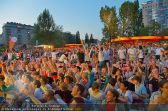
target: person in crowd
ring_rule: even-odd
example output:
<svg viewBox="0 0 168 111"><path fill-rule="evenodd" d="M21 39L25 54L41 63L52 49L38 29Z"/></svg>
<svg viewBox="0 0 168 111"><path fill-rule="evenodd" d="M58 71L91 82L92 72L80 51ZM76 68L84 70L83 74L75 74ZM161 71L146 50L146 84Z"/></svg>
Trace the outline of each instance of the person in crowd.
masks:
<svg viewBox="0 0 168 111"><path fill-rule="evenodd" d="M52 90L52 88L48 83L47 78L44 76L42 76L40 80L41 85L40 89L41 88L44 93L48 90Z"/></svg>
<svg viewBox="0 0 168 111"><path fill-rule="evenodd" d="M46 104L55 104L66 105L66 104L62 99L55 97L55 94L53 90L47 90L44 94L44 99L46 100Z"/></svg>
<svg viewBox="0 0 168 111"><path fill-rule="evenodd" d="M79 83L85 86L85 88L89 89L91 85L88 77L88 73L84 73L86 72L82 73L82 78Z"/></svg>
<svg viewBox="0 0 168 111"><path fill-rule="evenodd" d="M154 92L158 90L159 88L159 81L161 81L160 77L159 79L159 74L158 69L153 69L152 72L151 78L149 78L149 86L150 92Z"/></svg>
<svg viewBox="0 0 168 111"><path fill-rule="evenodd" d="M127 67L126 68L126 72L125 70L124 78L128 81L129 78L133 76L134 73L133 72L130 66L129 66Z"/></svg>
<svg viewBox="0 0 168 111"><path fill-rule="evenodd" d="M32 90L26 90L28 89L32 89L32 84L31 86L32 82L32 78L29 74L25 74L24 77L23 83L24 82L22 89L20 89L20 93L21 92L26 95L32 94L33 93Z"/></svg>
<svg viewBox="0 0 168 111"><path fill-rule="evenodd" d="M74 73L75 75L75 79L76 83L79 83L82 77L81 76L81 69L78 65L77 67L76 65Z"/></svg>
<svg viewBox="0 0 168 111"><path fill-rule="evenodd" d="M120 85L120 89L118 90L120 94L119 100L123 103L131 104L133 101L133 97L131 91L129 90L130 84L128 81L122 81Z"/></svg>
<svg viewBox="0 0 168 111"><path fill-rule="evenodd" d="M67 86L68 90L71 91L72 91L73 85L72 81L73 83L73 78L70 76L65 76L64 81Z"/></svg>
<svg viewBox="0 0 168 111"><path fill-rule="evenodd" d="M74 97L70 105L70 109L72 109L74 111L84 111L86 109L84 103L85 105L85 102L83 98L78 97Z"/></svg>
<svg viewBox="0 0 168 111"><path fill-rule="evenodd" d="M41 84L39 80L34 80L33 82L33 86L35 90L34 91L34 95L38 100L42 100L43 99L43 95L44 93L40 87L41 87Z"/></svg>
<svg viewBox="0 0 168 111"><path fill-rule="evenodd" d="M107 73L106 67L103 67L102 70L102 72L100 76L100 89L104 90L106 85L108 84L109 79L109 75Z"/></svg>
<svg viewBox="0 0 168 111"><path fill-rule="evenodd" d="M67 84L63 82L63 83L60 84L59 88L60 90L55 91L55 94L58 94L62 99L65 103L70 103L72 98L71 92L72 91L68 90Z"/></svg>
<svg viewBox="0 0 168 111"><path fill-rule="evenodd" d="M117 82L115 78L110 78L109 82L106 87L105 89L105 93L107 93L107 91L111 89L115 89L116 82Z"/></svg>
<svg viewBox="0 0 168 111"><path fill-rule="evenodd" d="M136 103L145 103L146 101L146 99L148 96L147 90L145 86L143 86L145 85L141 83L141 78L137 76L134 76L132 79L133 83L135 86L135 92L133 92L133 102Z"/></svg>
<svg viewBox="0 0 168 111"><path fill-rule="evenodd" d="M157 60L160 60L160 58L162 54L161 50L162 52L164 49L159 46L157 46L155 52L155 56Z"/></svg>
<svg viewBox="0 0 168 111"><path fill-rule="evenodd" d="M110 70L110 52L107 46L105 46L103 51L103 55L104 61L106 65L108 73Z"/></svg>
<svg viewBox="0 0 168 111"><path fill-rule="evenodd" d="M166 80L164 80L160 82L160 90L161 92L156 96L155 97L150 103L148 109L150 111L163 111L168 109L168 81Z"/></svg>
<svg viewBox="0 0 168 111"><path fill-rule="evenodd" d="M165 79L168 80L168 67L163 67L163 71L162 72L164 73L160 74L161 79Z"/></svg>
<svg viewBox="0 0 168 111"><path fill-rule="evenodd" d="M118 50L118 55L120 60L126 60L126 51L123 46Z"/></svg>
<svg viewBox="0 0 168 111"><path fill-rule="evenodd" d="M136 50L133 45L128 49L128 52L127 50L128 56L130 61L134 61L136 58Z"/></svg>
<svg viewBox="0 0 168 111"><path fill-rule="evenodd" d="M123 105L120 103L118 97L119 99L119 92L117 90L113 89L108 89L110 90L107 90L106 95L106 99L103 101L103 105L104 103L106 105L105 110L108 111L126 111L124 105Z"/></svg>
<svg viewBox="0 0 168 111"><path fill-rule="evenodd" d="M138 51L138 57L139 61L143 61L144 59L144 53L143 48L140 44Z"/></svg>
<svg viewBox="0 0 168 111"><path fill-rule="evenodd" d="M103 68L104 64L104 60L103 51L103 46L102 48L99 44L99 48L98 57L99 65L100 69Z"/></svg>
<svg viewBox="0 0 168 111"><path fill-rule="evenodd" d="M95 82L95 84L94 82L91 88L90 87L88 91L89 91L90 96L90 100L94 102L93 103L97 104L101 104L103 99L105 98L105 96L103 92L103 91L100 90L100 88L99 83Z"/></svg>

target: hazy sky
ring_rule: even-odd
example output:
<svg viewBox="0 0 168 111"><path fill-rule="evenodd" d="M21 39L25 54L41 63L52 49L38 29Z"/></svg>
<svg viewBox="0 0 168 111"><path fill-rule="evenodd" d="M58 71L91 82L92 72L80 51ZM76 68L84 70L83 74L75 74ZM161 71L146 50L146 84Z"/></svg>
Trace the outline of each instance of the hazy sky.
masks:
<svg viewBox="0 0 168 111"><path fill-rule="evenodd" d="M0 0L0 33L2 33L2 27L4 23L9 22L16 22L31 25L33 25L37 20L38 15L46 8L49 9L50 12L53 16L54 20L57 25L62 25L63 27L63 31L69 31L75 34L78 29L80 33L81 34L81 38L84 38L85 33L91 34L92 33L95 39L96 38L101 39L102 37L102 31L103 25L100 20L99 13L101 7L106 5L111 7L112 6L116 6L117 11L118 10L120 6L125 0ZM140 4L147 0L139 0ZM135 0L131 0L129 1L133 1Z"/></svg>

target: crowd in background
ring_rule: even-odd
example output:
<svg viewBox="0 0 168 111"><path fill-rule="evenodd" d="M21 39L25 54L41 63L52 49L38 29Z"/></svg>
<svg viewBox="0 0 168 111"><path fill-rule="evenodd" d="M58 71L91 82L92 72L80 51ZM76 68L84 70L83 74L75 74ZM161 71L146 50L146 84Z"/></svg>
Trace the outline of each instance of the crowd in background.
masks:
<svg viewBox="0 0 168 111"><path fill-rule="evenodd" d="M17 108L22 107L30 107L31 101L37 100L40 104L60 104L62 108L69 107L75 110L77 108L81 109L87 108L92 108L97 111L103 108L108 111L127 111L133 107L132 104L139 104L138 108L142 108L139 103L148 105L146 107L151 110L161 110L167 108L168 100L168 54L164 53L165 47L159 45L144 45L140 44L134 45L129 44L123 45L99 44L88 47L84 45L83 47L77 48L47 50L35 48L35 49L24 50L0 53L0 101L7 106ZM6 103L10 97L11 102Z"/></svg>

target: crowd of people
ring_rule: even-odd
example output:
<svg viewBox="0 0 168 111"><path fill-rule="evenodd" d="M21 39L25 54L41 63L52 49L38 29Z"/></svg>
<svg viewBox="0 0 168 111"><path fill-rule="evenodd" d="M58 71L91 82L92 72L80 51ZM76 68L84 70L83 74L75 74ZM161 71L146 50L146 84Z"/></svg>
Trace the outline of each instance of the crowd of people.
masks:
<svg viewBox="0 0 168 111"><path fill-rule="evenodd" d="M63 108L71 108L71 110L80 110L89 109L97 111L97 110L118 111L127 111L133 108L138 109L147 108L150 110L161 110L166 108L168 109L168 87L168 54L162 53L166 48L160 45L154 46L156 45L128 44L105 44L93 45L89 47L85 45L83 47L64 49L31 49L16 51L8 51L0 53L0 101L4 106L1 107L14 108L30 108L32 103L39 104L59 104ZM138 104L139 107L135 107L131 104Z"/></svg>

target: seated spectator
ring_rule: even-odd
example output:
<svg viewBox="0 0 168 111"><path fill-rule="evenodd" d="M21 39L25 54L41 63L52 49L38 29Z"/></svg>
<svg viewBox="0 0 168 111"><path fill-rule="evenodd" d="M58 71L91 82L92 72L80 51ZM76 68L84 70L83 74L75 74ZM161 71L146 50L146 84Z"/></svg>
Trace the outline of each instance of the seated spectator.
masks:
<svg viewBox="0 0 168 111"><path fill-rule="evenodd" d="M52 88L47 82L47 78L43 76L43 78L42 76L40 80L41 86L41 88L44 93L48 90L51 90Z"/></svg>
<svg viewBox="0 0 168 111"><path fill-rule="evenodd" d="M162 80L164 81L160 81L159 84L159 90L152 93L150 99L150 103L152 104L153 103L156 98L157 100L157 97L161 96L162 93L161 90L163 87L163 86L166 82L166 80Z"/></svg>
<svg viewBox="0 0 168 111"><path fill-rule="evenodd" d="M85 104L90 105L88 106L92 105L92 103L89 99L88 101L86 98L85 99L83 95L85 91L85 87L84 86L80 84L76 84L73 88L71 94L73 97L79 97L84 99Z"/></svg>
<svg viewBox="0 0 168 111"><path fill-rule="evenodd" d="M148 109L150 111L163 111L168 109L168 81L166 80L164 80L159 83L160 85L161 94L160 94L156 97L155 97L153 101L150 102Z"/></svg>
<svg viewBox="0 0 168 111"><path fill-rule="evenodd" d="M59 88L60 90L55 91L55 94L59 94L60 98L61 97L64 102L69 103L70 103L72 98L71 91L69 91L66 84L65 83L61 83L59 87L61 88Z"/></svg>
<svg viewBox="0 0 168 111"><path fill-rule="evenodd" d="M33 93L32 90L26 90L28 89L32 89L31 83L33 79L30 75L26 74L24 77L23 83L24 82L23 86L20 90L20 92L25 94L26 95L32 94Z"/></svg>
<svg viewBox="0 0 168 111"><path fill-rule="evenodd" d="M84 85L86 89L89 89L90 85L91 87L90 82L88 76L89 75L85 72L83 73L82 74L82 78L80 82L81 85L82 83L83 87Z"/></svg>
<svg viewBox="0 0 168 111"><path fill-rule="evenodd" d="M46 103L51 104L55 104L59 102L55 100L54 93L52 90L46 90L44 94L44 98L46 101Z"/></svg>
<svg viewBox="0 0 168 111"><path fill-rule="evenodd" d="M109 78L107 72L106 68L104 67L103 66L102 71L100 78L100 89L104 90L106 86L107 85L109 80L107 79Z"/></svg>
<svg viewBox="0 0 168 111"><path fill-rule="evenodd" d="M72 91L73 86L72 81L73 83L73 78L70 76L65 76L64 81L67 86L68 90L71 91Z"/></svg>
<svg viewBox="0 0 168 111"><path fill-rule="evenodd" d="M105 111L125 111L125 109L123 105L121 104L117 104L119 103L118 96L119 98L119 94L117 90L113 89L109 89L108 91L107 89L106 98L103 102L103 104L107 104L106 105L105 109L106 107Z"/></svg>
<svg viewBox="0 0 168 111"><path fill-rule="evenodd" d="M81 79L81 72L80 74L81 69L78 65L77 67L76 65L74 73L75 73L75 75L76 83L79 83Z"/></svg>
<svg viewBox="0 0 168 111"><path fill-rule="evenodd" d="M141 83L141 78L137 76L134 76L132 79L133 82L135 86L135 92L133 92L133 99L135 103L139 102L137 103L142 103L146 102L146 100L148 96L146 88L144 85L144 84Z"/></svg>
<svg viewBox="0 0 168 111"><path fill-rule="evenodd" d="M35 88L34 95L38 100L42 100L43 98L43 92L41 88L40 89L41 85L41 84L39 80L36 80L33 82L34 90Z"/></svg>
<svg viewBox="0 0 168 111"><path fill-rule="evenodd" d="M119 100L123 103L131 104L133 101L133 99L131 91L129 89L130 83L127 81L123 81L122 83L121 81L120 88L119 90L118 90L120 94Z"/></svg>
<svg viewBox="0 0 168 111"><path fill-rule="evenodd" d="M94 102L92 103L97 103L95 104L99 103L102 103L102 101L105 97L104 93L100 90L100 87L98 83L96 82L94 83L93 84L91 88L89 88L90 100Z"/></svg>
<svg viewBox="0 0 168 111"><path fill-rule="evenodd" d="M131 68L132 67L126 67L126 71L124 76L127 81L131 76L133 76L133 72Z"/></svg>
<svg viewBox="0 0 168 111"><path fill-rule="evenodd" d="M152 72L152 76L149 81L149 88L151 93L157 91L158 91L159 87L159 81L161 81L161 79L159 79L159 73L157 69L153 69Z"/></svg>
<svg viewBox="0 0 168 111"><path fill-rule="evenodd" d="M106 87L105 89L105 93L108 93L106 92L110 89L115 89L116 81L116 79L112 78L110 78L109 82Z"/></svg>
<svg viewBox="0 0 168 111"><path fill-rule="evenodd" d="M74 111L83 111L85 108L84 102L85 104L85 102L83 98L79 97L74 97L70 105L70 109L72 109Z"/></svg>
<svg viewBox="0 0 168 111"><path fill-rule="evenodd" d="M165 79L168 80L168 67L164 67L163 69L163 73L159 75L161 76L161 79Z"/></svg>
<svg viewBox="0 0 168 111"><path fill-rule="evenodd" d="M47 104L60 104L60 107L66 107L66 103L60 98L56 97L53 90L47 90L44 94L44 99L45 99Z"/></svg>

